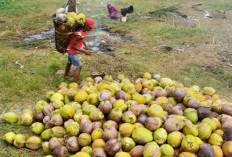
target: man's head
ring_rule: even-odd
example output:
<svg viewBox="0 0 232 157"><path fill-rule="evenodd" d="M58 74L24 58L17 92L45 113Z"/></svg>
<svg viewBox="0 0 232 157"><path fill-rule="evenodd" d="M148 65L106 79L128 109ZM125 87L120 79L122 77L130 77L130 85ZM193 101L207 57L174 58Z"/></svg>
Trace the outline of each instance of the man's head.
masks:
<svg viewBox="0 0 232 157"><path fill-rule="evenodd" d="M96 28L96 26L94 20L91 18L87 18L86 21L84 28L87 30L85 31L90 31L95 28Z"/></svg>

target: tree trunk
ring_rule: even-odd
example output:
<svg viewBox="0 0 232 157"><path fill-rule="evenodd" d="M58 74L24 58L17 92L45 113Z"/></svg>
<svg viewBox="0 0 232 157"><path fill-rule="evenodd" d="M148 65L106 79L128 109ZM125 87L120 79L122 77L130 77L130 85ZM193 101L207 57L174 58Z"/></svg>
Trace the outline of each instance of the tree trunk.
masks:
<svg viewBox="0 0 232 157"><path fill-rule="evenodd" d="M75 12L75 14L77 10L76 9L76 0L68 0L68 12Z"/></svg>

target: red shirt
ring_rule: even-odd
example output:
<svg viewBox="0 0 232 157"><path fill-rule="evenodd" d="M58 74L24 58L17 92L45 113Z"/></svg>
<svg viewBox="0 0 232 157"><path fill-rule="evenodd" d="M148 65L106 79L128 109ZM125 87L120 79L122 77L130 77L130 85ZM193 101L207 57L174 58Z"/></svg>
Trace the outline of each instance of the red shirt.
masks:
<svg viewBox="0 0 232 157"><path fill-rule="evenodd" d="M66 52L69 53L78 53L80 52L76 50L71 48L71 45L75 37L76 36L80 36L81 38L82 39L78 41L76 45L76 47L81 48L83 44L85 35L86 35L87 31L83 32L82 29L77 31L76 31L72 37L70 42L68 46L67 47Z"/></svg>

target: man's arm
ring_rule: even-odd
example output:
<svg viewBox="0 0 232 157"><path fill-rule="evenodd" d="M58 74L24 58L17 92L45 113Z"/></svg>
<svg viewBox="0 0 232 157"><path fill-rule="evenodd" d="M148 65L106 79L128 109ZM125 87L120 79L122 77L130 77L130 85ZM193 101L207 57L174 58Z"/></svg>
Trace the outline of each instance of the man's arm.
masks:
<svg viewBox="0 0 232 157"><path fill-rule="evenodd" d="M90 55L90 51L88 50L84 50L80 48L79 48L76 46L79 40L80 41L82 39L81 36L75 36L73 42L71 44L71 48L77 50L77 51L85 53L86 55Z"/></svg>
<svg viewBox="0 0 232 157"><path fill-rule="evenodd" d="M86 50L90 50L90 49L85 42L84 40L83 43L84 45Z"/></svg>

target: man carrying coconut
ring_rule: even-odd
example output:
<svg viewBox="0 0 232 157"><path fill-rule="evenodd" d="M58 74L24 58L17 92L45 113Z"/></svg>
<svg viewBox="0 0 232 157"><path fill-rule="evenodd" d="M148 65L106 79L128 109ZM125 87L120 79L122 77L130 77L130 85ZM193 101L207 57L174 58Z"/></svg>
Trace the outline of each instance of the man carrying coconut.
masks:
<svg viewBox="0 0 232 157"><path fill-rule="evenodd" d="M77 82L79 78L80 73L82 66L80 59L78 54L82 52L83 53L85 53L85 55L90 55L90 49L86 44L84 41L84 38L87 32L87 31L91 31L92 29L96 28L96 26L93 19L91 18L87 18L86 21L85 26L80 29L77 30L72 37L70 42L68 46L67 47L66 51L68 54L68 59L65 71L64 78L67 79L69 73L72 65L76 67L76 70L74 76L74 82ZM82 46L84 43L85 49L82 49Z"/></svg>

